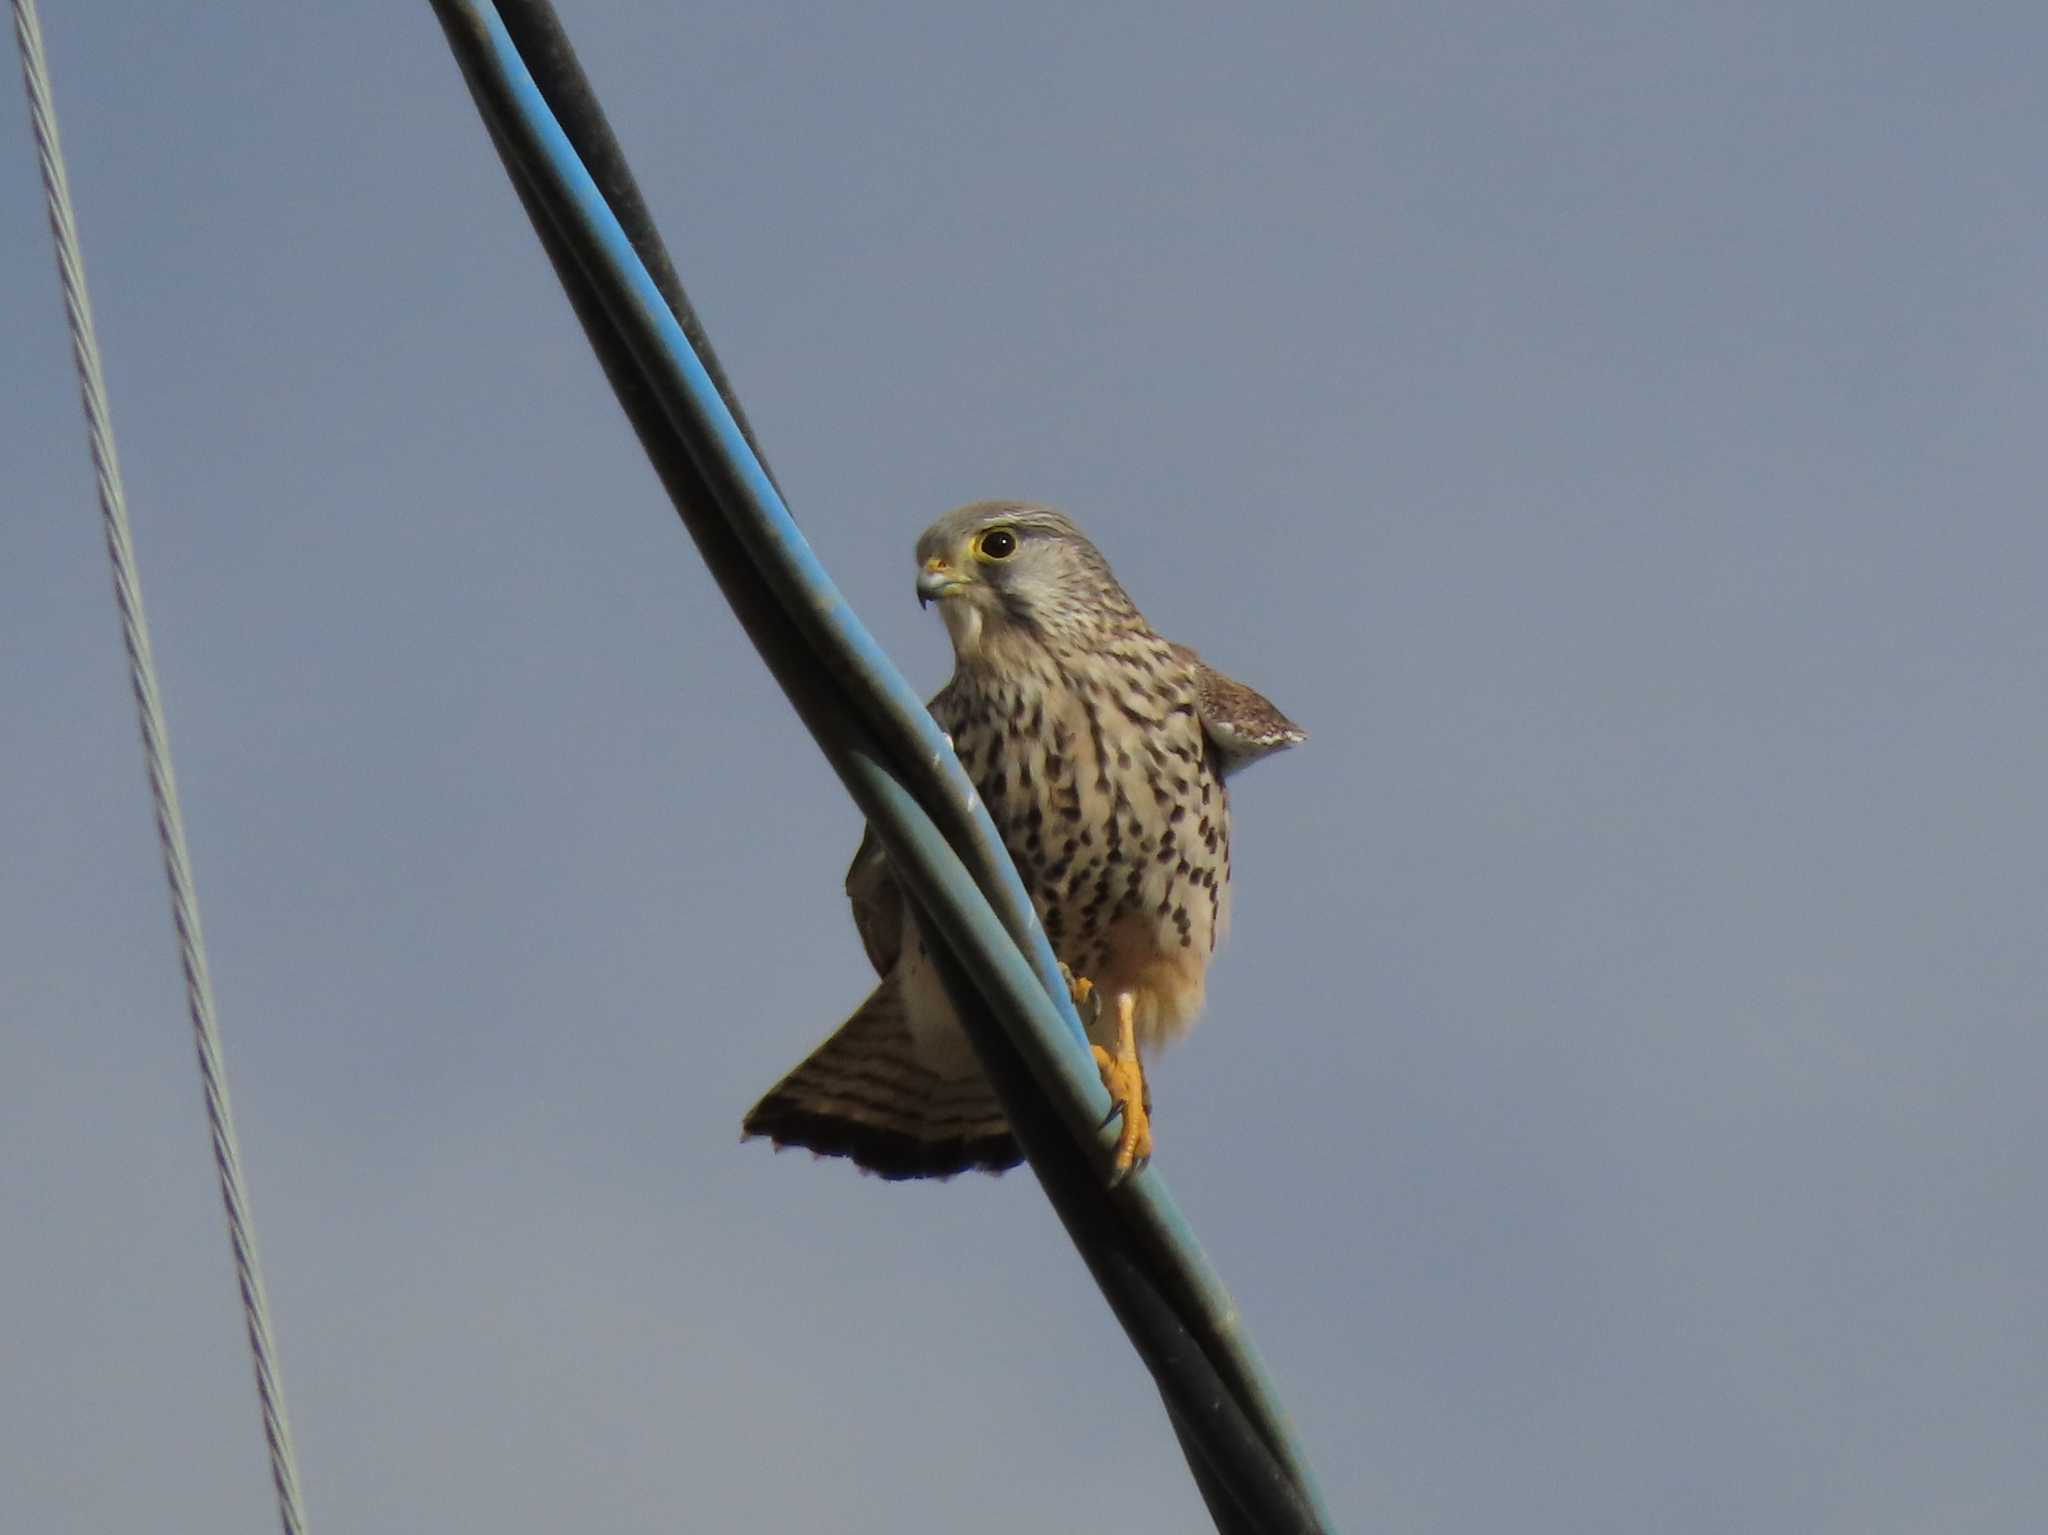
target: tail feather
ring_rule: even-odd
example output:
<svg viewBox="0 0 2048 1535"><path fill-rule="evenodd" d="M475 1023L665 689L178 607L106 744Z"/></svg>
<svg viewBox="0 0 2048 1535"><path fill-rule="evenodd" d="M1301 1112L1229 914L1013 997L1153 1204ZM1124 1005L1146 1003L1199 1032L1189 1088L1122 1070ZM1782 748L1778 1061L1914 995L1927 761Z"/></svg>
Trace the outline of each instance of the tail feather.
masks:
<svg viewBox="0 0 2048 1535"><path fill-rule="evenodd" d="M969 1168L998 1172L1017 1164L1022 1156L993 1091L978 1070L966 1075L940 1075L919 1059L895 984L886 979L850 1018L753 1108L743 1123L744 1137L766 1136L777 1146L801 1146L821 1155L847 1156L863 1169L887 1179L946 1177Z"/></svg>

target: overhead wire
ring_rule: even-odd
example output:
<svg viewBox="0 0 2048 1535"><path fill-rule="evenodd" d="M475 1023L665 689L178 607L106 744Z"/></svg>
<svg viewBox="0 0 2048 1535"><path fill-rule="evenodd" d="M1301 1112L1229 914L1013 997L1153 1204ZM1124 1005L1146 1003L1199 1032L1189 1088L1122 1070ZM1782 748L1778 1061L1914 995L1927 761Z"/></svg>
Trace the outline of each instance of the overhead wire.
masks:
<svg viewBox="0 0 2048 1535"><path fill-rule="evenodd" d="M170 894L173 921L231 1255L254 1371L263 1432L281 1526L286 1535L303 1535L306 1525L296 1460L229 1093L225 1061L154 655L152 648L73 205L58 132L47 58L34 0L12 0L15 31L81 395L116 600L140 728L159 846Z"/></svg>
<svg viewBox="0 0 2048 1535"><path fill-rule="evenodd" d="M945 738L818 564L762 464L635 189L620 200L634 226L625 228L609 202L632 178L546 0L433 0L451 45L508 171L604 368L686 525L763 658L882 839L921 916L940 938L950 988L1040 1180L1155 1379L1210 1510L1225 1531L1329 1530L1331 1525L1291 1425L1231 1301L1153 1169L1108 1190L1097 1152L1106 1099L1044 933L1000 840Z"/></svg>

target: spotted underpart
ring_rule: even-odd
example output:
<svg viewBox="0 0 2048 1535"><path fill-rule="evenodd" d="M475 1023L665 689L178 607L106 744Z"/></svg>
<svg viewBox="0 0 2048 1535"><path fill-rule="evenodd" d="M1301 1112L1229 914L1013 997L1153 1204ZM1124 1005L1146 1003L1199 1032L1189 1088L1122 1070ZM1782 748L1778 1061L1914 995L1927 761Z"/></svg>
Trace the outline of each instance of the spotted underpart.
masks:
<svg viewBox="0 0 2048 1535"><path fill-rule="evenodd" d="M1042 628L1030 652L962 666L931 706L976 784L1064 963L1110 994L1128 985L1140 992L1140 1035L1149 1042L1171 1036L1191 1022L1201 1003L1203 971L1227 924L1230 869L1228 795L1198 715L1198 681L1194 667L1130 608L1092 624Z"/></svg>
<svg viewBox="0 0 2048 1535"><path fill-rule="evenodd" d="M1306 737L1270 702L1153 632L1095 548L1065 516L1040 506L990 502L964 507L937 521L919 541L920 595L938 601L955 651L955 674L929 707L952 741L1018 868L1059 958L1107 997L1130 996L1139 1044L1149 1049L1187 1029L1202 1008L1208 963L1229 922L1230 827L1225 775ZM858 930L882 983L859 1011L748 1115L746 1132L852 1159L885 1177L942 1176L966 1167L1000 1168L1018 1160L1014 1141L918 936L885 855L870 833L846 880Z"/></svg>

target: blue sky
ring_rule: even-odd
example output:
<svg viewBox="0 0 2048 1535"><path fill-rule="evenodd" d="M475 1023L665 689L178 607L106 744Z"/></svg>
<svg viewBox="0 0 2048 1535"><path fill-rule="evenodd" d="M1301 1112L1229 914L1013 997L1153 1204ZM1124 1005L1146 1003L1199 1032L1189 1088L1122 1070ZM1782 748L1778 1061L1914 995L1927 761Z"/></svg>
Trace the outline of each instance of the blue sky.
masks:
<svg viewBox="0 0 2048 1535"><path fill-rule="evenodd" d="M1090 529L1155 625L1272 695L1314 738L1237 784L1237 918L1201 1028L1155 1067L1162 1169L1239 1298L1348 1529L2034 1531L2048 1502L2048 1028L2048 516L2048 232L2039 8L1544 6L565 7L568 23L804 528L859 610L920 686L946 675L944 633L912 596L914 536L949 505L996 494L1054 501ZM382 1530L1199 1528L1200 1509L1151 1388L1027 1176L895 1188L736 1140L744 1108L860 999L866 969L838 887L859 823L698 567L577 333L427 12L222 6L45 15L314 1527ZM268 1529L267 1492L33 161L21 107L0 114L5 514L0 520L0 939L1 1503L19 1528Z"/></svg>

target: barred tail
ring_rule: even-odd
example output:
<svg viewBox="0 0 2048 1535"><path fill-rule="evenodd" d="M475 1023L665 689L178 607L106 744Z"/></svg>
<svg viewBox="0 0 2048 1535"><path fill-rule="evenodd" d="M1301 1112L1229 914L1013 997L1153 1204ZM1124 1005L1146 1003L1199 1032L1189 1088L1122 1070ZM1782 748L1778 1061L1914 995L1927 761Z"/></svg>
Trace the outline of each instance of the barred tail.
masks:
<svg viewBox="0 0 2048 1535"><path fill-rule="evenodd" d="M895 983L885 979L855 1013L753 1108L743 1123L743 1137L766 1136L778 1147L801 1146L821 1155L841 1155L885 1179L942 1178L970 1168L999 1172L1020 1162L1021 1154L994 1093L977 1069L965 1076L940 1076L919 1060Z"/></svg>

